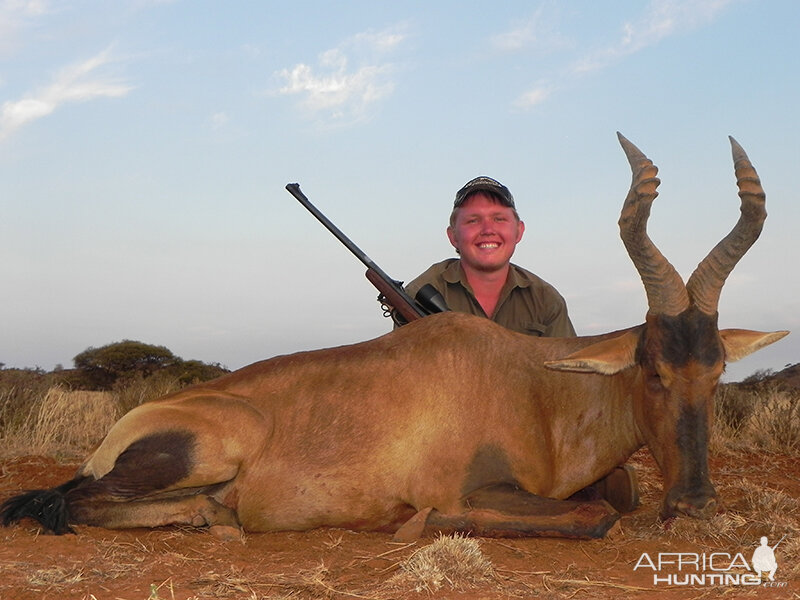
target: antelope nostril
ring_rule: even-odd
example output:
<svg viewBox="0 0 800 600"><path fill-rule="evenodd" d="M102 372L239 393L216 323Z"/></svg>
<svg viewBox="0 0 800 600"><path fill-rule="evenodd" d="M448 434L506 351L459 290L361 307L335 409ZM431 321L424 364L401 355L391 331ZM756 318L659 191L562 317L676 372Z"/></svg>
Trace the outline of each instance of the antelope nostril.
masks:
<svg viewBox="0 0 800 600"><path fill-rule="evenodd" d="M715 497L712 496L708 497L699 497L680 499L675 503L674 508L675 512L681 514L695 518L704 519L709 518L715 514L717 510L717 501Z"/></svg>

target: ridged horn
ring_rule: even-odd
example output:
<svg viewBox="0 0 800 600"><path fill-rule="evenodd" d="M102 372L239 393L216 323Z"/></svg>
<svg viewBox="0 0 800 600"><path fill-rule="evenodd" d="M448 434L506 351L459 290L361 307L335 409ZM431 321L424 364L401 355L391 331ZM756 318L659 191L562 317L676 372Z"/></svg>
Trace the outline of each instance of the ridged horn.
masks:
<svg viewBox="0 0 800 600"><path fill-rule="evenodd" d="M725 281L735 266L760 235L767 214L765 207L765 194L756 171L745 152L735 139L729 136L741 203L741 216L729 234L713 248L706 258L702 260L689 279L687 285L687 290L694 305L703 313L712 315L717 312L720 294Z"/></svg>
<svg viewBox="0 0 800 600"><path fill-rule="evenodd" d="M618 132L618 138L632 168L632 184L623 206L619 222L621 237L629 255L639 273L645 288L650 313L674 316L689 308L690 304L688 293L681 277L649 238L646 229L652 203L658 194L656 190L661 181L656 177L658 169L638 148Z"/></svg>

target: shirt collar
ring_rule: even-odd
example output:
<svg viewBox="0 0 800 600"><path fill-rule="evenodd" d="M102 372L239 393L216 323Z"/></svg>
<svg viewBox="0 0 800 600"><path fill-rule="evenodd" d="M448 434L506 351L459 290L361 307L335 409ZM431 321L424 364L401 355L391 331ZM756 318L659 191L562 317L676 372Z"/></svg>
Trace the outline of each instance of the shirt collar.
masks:
<svg viewBox="0 0 800 600"><path fill-rule="evenodd" d="M443 273L444 280L449 283L459 283L467 289L471 289L468 283L459 259L453 259L451 263L446 267ZM509 290L516 287L527 288L533 283L521 274L518 267L512 263L510 266L509 275L503 290ZM505 295L501 291L501 296Z"/></svg>

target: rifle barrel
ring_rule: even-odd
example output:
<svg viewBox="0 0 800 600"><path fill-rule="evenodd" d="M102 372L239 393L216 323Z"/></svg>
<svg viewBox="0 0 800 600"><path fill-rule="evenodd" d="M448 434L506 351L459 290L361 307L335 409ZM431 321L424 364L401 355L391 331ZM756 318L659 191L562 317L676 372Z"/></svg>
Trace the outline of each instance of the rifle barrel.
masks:
<svg viewBox="0 0 800 600"><path fill-rule="evenodd" d="M286 189L343 244L360 260L369 268L379 270L373 261L332 222L320 211L315 207L304 193L302 192L298 183L291 183L286 185Z"/></svg>
<svg viewBox="0 0 800 600"><path fill-rule="evenodd" d="M414 301L406 294L402 287L402 282L395 281L370 259L367 255L318 209L314 206L301 190L298 183L290 183L286 185L286 189L343 244L370 270L377 274L387 285L394 288L397 293L419 317L426 315L416 305Z"/></svg>

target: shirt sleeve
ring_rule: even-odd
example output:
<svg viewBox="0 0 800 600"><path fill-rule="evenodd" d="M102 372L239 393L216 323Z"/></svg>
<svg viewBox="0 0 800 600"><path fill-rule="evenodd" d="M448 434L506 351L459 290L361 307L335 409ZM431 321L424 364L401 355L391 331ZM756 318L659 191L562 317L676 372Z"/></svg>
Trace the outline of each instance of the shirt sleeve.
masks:
<svg viewBox="0 0 800 600"><path fill-rule="evenodd" d="M556 294L557 298L554 298L552 316L547 326L547 330L544 336L551 337L576 337L576 333L569 317L565 300L558 294Z"/></svg>

